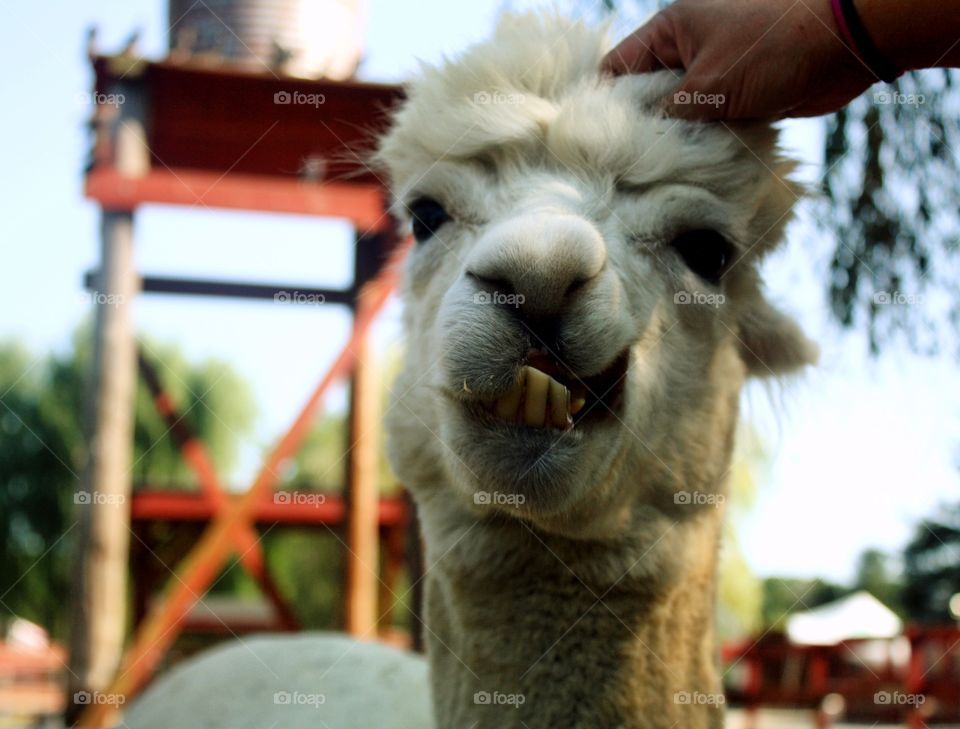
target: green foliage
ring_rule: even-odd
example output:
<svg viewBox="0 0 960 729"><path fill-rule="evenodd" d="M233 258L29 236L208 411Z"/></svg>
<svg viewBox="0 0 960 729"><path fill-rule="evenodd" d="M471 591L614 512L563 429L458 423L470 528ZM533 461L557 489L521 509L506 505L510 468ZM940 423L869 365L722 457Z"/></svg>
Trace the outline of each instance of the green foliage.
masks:
<svg viewBox="0 0 960 729"><path fill-rule="evenodd" d="M938 514L921 522L906 549L904 561L905 584L903 592L903 601L906 612L913 621L931 623L947 623L953 620L949 613L948 603L952 595L960 593L960 504L941 508Z"/></svg>
<svg viewBox="0 0 960 729"><path fill-rule="evenodd" d="M277 582L279 589L305 628L329 628L342 622L339 613L342 590L341 566L343 545L334 535L336 530L314 529L291 529L269 534L264 541L268 565Z"/></svg>
<svg viewBox="0 0 960 729"><path fill-rule="evenodd" d="M808 610L841 598L850 593L849 589L818 578L810 579L772 577L763 581L763 624L765 629L783 630L786 619L791 613Z"/></svg>
<svg viewBox="0 0 960 729"><path fill-rule="evenodd" d="M75 525L71 510L79 463L80 436L66 410L72 403L57 396L69 393L64 371L36 361L23 347L8 344L0 347L0 553L0 614L17 614L48 626L61 635L66 627L62 606L68 583L70 534Z"/></svg>
<svg viewBox="0 0 960 729"><path fill-rule="evenodd" d="M65 355L36 356L15 344L0 344L0 552L0 616L18 615L40 623L61 639L66 633L66 608L76 516L73 499L83 467L83 424L91 348L88 327L77 332L74 349ZM224 472L235 462L238 437L249 432L255 414L249 389L230 367L214 361L193 365L171 346L147 345L163 380L192 430L206 443L217 466ZM136 396L133 482L191 487L195 480L183 464L160 416L156 412L146 388L141 382Z"/></svg>
<svg viewBox="0 0 960 729"><path fill-rule="evenodd" d="M240 440L251 432L255 414L255 407L250 388L227 363L212 359L192 365L176 347L143 340L141 346L147 359L157 371L160 380L182 416L182 421L192 433L200 435L220 475L228 474L235 464ZM172 438L167 435L168 426L157 413L148 389L141 381L136 392L133 473L134 482L165 487L192 488L196 478L183 461Z"/></svg>
<svg viewBox="0 0 960 729"><path fill-rule="evenodd" d="M877 549L866 549L859 558L854 586L854 590L866 590L892 610L902 615L902 582L891 565L892 560L891 556Z"/></svg>
<svg viewBox="0 0 960 729"><path fill-rule="evenodd" d="M960 327L960 300L956 296L956 259L960 222L955 201L960 191L960 126L956 112L959 76L956 71L933 70L907 74L890 87L874 87L829 120L825 153L825 209L818 218L834 238L829 294L833 315L844 326L866 328L874 353L894 334L904 334L916 350L934 351L946 317ZM926 304L939 290L947 299L939 312Z"/></svg>
<svg viewBox="0 0 960 729"><path fill-rule="evenodd" d="M308 486L313 489L326 492L340 492L344 487L348 470L351 447L347 418L344 413L328 413L314 425L293 461L293 465L289 472L284 474L286 487ZM384 360L380 381L380 412L385 413L391 406L391 387L400 368L401 360L399 351L388 352ZM379 461L379 488L382 495L398 494L400 486L390 466L387 458L382 455ZM381 442L381 455L383 451L383 442Z"/></svg>
<svg viewBox="0 0 960 729"><path fill-rule="evenodd" d="M281 591L305 628L328 628L341 623L339 611L342 594L342 576L343 536L337 529L321 530L288 530L271 532L264 540L269 565ZM329 413L314 425L284 476L283 489L313 490L329 493L343 493L349 464L350 444L347 418L345 413ZM387 356L381 381L381 413L390 407L389 388L400 365L399 353L394 352ZM379 490L382 495L395 495L400 488L386 458L381 456L379 464ZM397 618L401 619L405 612L399 609Z"/></svg>
<svg viewBox="0 0 960 729"><path fill-rule="evenodd" d="M293 468L285 476L285 488L304 488L331 493L340 493L344 486L349 465L350 446L346 416L342 414L331 414L321 419L311 430L293 461ZM381 457L379 461L379 488L382 495L396 494L399 489L398 483L390 468L386 458Z"/></svg>

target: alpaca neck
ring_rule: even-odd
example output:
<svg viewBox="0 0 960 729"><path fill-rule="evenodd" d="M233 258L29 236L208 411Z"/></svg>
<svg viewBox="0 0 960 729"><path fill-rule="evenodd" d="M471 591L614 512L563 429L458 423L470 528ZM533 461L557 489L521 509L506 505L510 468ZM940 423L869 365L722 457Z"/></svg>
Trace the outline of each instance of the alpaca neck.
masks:
<svg viewBox="0 0 960 729"><path fill-rule="evenodd" d="M547 536L519 522L478 522L465 515L456 529L450 529L451 514L445 513L446 528L432 539L429 519L425 519L428 553L426 621L437 729L586 727L714 729L723 725L723 715L712 630L715 559L719 517L697 518L694 524L660 524L663 535L654 545L587 543Z"/></svg>

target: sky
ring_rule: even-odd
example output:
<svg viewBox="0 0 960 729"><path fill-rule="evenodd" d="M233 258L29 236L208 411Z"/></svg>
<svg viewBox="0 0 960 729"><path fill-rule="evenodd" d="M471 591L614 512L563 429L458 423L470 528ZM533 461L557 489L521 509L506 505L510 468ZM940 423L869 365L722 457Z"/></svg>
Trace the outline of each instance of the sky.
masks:
<svg viewBox="0 0 960 729"><path fill-rule="evenodd" d="M851 579L857 555L866 547L899 550L917 523L940 503L959 499L960 397L955 363L949 359L922 358L896 346L872 360L861 336L839 332L825 312L824 284L829 244L815 233L808 209L790 231L788 246L766 265L769 293L822 345L821 363L814 371L781 385L754 385L743 394L743 417L762 437L770 458L754 509L738 528L746 559L757 573ZM39 356L69 348L72 331L91 311L80 281L97 260L98 209L82 197L81 175L87 152L90 74L84 53L85 28L96 23L102 50L118 49L133 28L142 30L141 53L159 58L165 49L166 5L158 0L98 0L81 3L58 0L52 3L17 3L5 8L0 31L5 106L0 118L0 160L4 174L0 235L4 264L0 269L0 340L20 339ZM229 362L252 386L260 410L255 436L244 441L242 462L230 480L243 486L257 465L259 457L291 420L347 335L347 314L330 307L142 296L134 305L138 331L159 340L178 342L192 360L214 357ZM136 266L143 272L338 286L350 279L350 228L342 222L286 215L265 215L147 206L136 215ZM416 70L418 57L433 62L488 34L502 1L471 2L370 0L366 59L360 76L368 80L399 81ZM786 123L786 145L805 162L801 175L814 182L821 176L822 120ZM383 351L397 344L399 305L393 304L377 327L377 341ZM341 392L330 407L342 406Z"/></svg>

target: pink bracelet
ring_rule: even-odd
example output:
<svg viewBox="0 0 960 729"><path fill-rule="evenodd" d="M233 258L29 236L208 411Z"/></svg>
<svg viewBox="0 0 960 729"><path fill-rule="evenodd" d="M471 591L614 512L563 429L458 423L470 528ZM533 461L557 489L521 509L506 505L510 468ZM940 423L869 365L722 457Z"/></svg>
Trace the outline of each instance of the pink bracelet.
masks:
<svg viewBox="0 0 960 729"><path fill-rule="evenodd" d="M870 36L857 10L854 0L831 0L832 11L842 37L842 41L870 70L878 79L889 83L894 81L901 73L880 53Z"/></svg>
<svg viewBox="0 0 960 729"><path fill-rule="evenodd" d="M839 0L831 0L831 4L834 17L841 33L843 42L852 50L858 51L856 42L853 38L848 25Z"/></svg>

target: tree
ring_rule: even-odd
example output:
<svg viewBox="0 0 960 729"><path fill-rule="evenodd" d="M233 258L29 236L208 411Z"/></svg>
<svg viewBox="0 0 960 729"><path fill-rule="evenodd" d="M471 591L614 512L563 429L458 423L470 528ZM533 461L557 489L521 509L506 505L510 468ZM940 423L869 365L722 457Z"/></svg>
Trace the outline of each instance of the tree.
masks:
<svg viewBox="0 0 960 729"><path fill-rule="evenodd" d="M960 74L954 71L932 70L907 74L890 87L875 87L828 119L825 153L825 209L818 217L834 240L828 291L833 316L845 327L865 327L874 353L895 333L905 334L913 347L924 352L936 350L944 318L960 327L960 297L956 297L957 281L955 266L960 236L960 219L955 202L960 192L960 120L955 109L960 97Z"/></svg>
<svg viewBox="0 0 960 729"><path fill-rule="evenodd" d="M340 624L342 578L341 571L345 536L338 527L329 529L289 529L272 531L264 540L268 563L278 585L305 628L317 628ZM349 438L346 413L330 412L315 423L285 475L280 488L300 491L312 489L328 493L343 493L348 465ZM381 395L382 411L390 407L390 388L401 365L400 352L391 352L384 357ZM385 457L380 458L379 483L381 495L396 495L400 487ZM405 613L400 609L400 620Z"/></svg>
<svg viewBox="0 0 960 729"><path fill-rule="evenodd" d="M59 408L54 408L48 387L48 375L23 347L8 345L0 348L0 553L0 614L17 614L48 626L59 635L64 635L66 624L62 596L67 593L69 580L69 536L75 522L71 517L72 498L78 467L79 432L69 427L69 420Z"/></svg>
<svg viewBox="0 0 960 729"><path fill-rule="evenodd" d="M64 356L36 356L16 344L0 345L0 548L0 615L18 615L45 625L57 639L64 636L68 627L63 596L68 594L72 531L76 522L74 497L83 463L82 415L90 353L88 328L84 327L76 334L73 350ZM239 437L250 430L254 412L250 390L229 366L213 361L192 365L172 346L145 344L191 429L202 437L222 473L228 471L236 456ZM133 482L190 487L195 481L183 463L142 382L136 395Z"/></svg>
<svg viewBox="0 0 960 729"><path fill-rule="evenodd" d="M877 549L867 549L859 557L854 586L854 590L865 590L896 612L901 614L901 584L890 565L891 557L887 554Z"/></svg>
<svg viewBox="0 0 960 729"><path fill-rule="evenodd" d="M765 629L783 630L786 619L792 613L805 611L836 600L850 593L849 589L828 582L820 578L808 579L772 577L763 581L763 621Z"/></svg>
<svg viewBox="0 0 960 729"><path fill-rule="evenodd" d="M922 521L905 549L904 560L905 583L903 594L904 607L909 620L931 623L951 622L948 605L951 596L960 592L960 504L941 508L938 514Z"/></svg>

